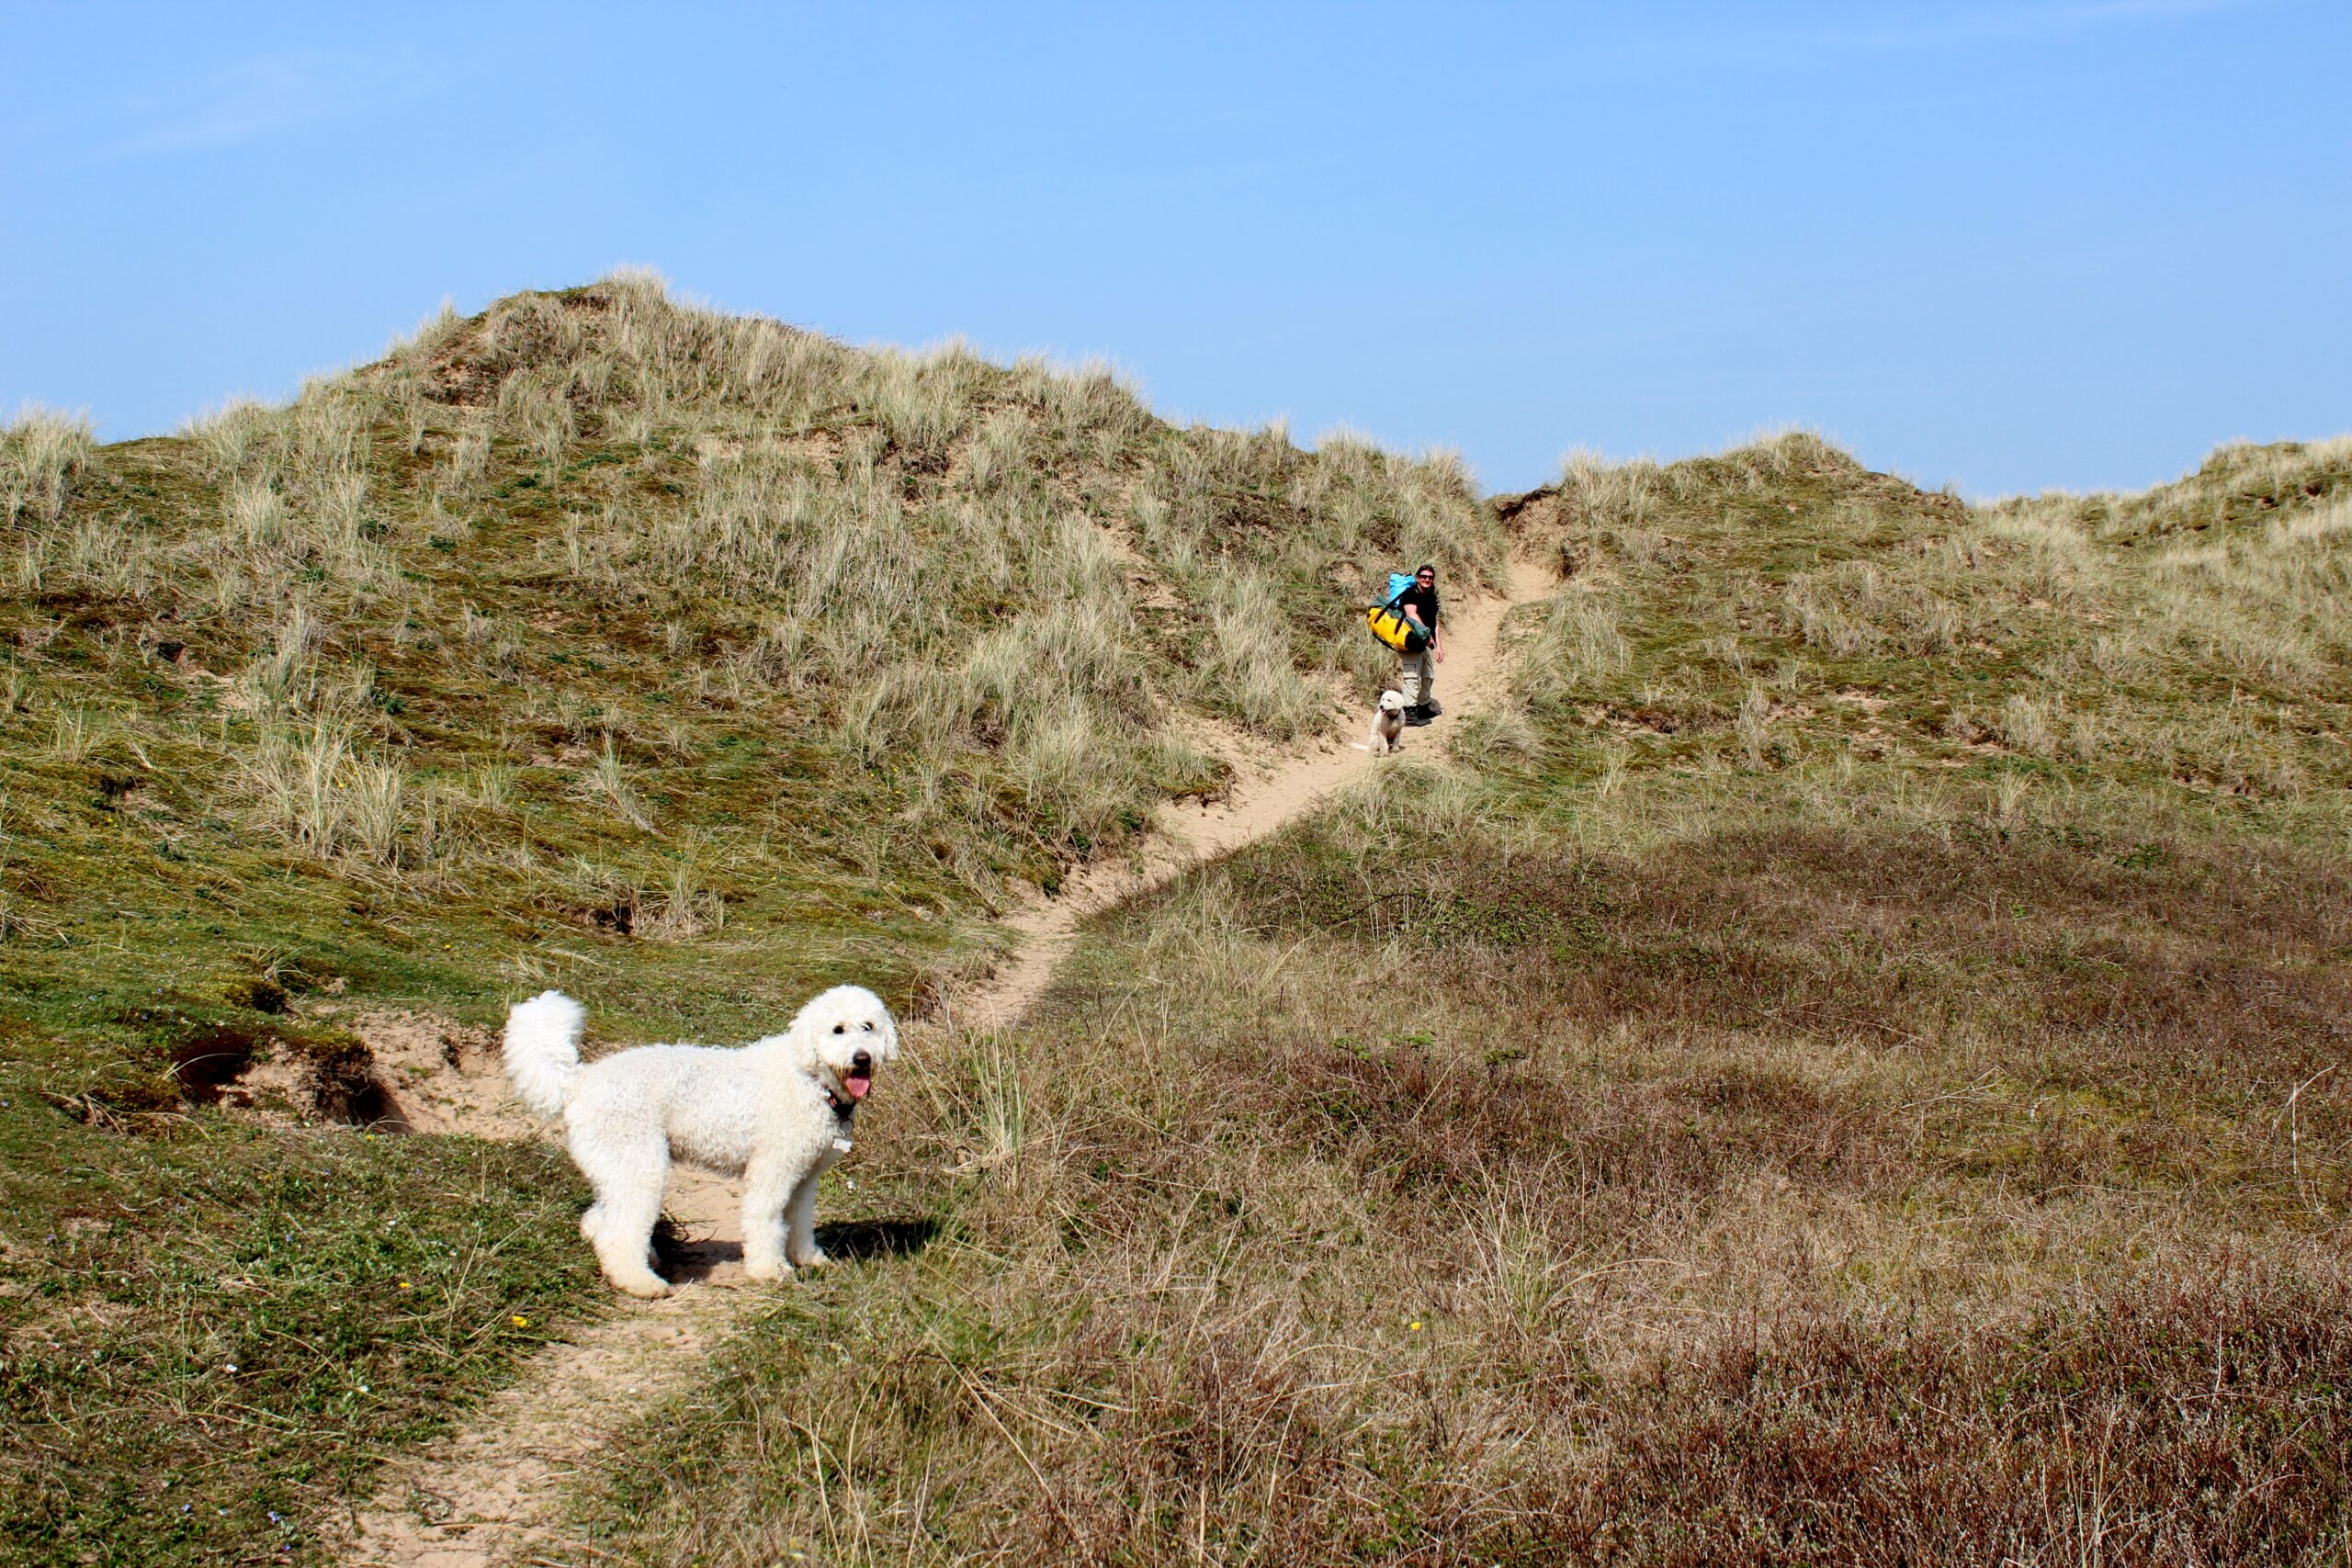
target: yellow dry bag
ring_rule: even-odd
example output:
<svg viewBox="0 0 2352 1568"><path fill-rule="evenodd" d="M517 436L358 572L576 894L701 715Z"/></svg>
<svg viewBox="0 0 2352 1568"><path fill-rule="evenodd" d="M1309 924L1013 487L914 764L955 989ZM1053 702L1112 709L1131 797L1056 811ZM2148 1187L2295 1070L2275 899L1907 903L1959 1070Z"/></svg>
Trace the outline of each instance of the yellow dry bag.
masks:
<svg viewBox="0 0 2352 1568"><path fill-rule="evenodd" d="M1383 605L1374 607L1368 613L1368 623L1374 637L1385 646L1404 654L1419 653L1428 645L1428 635L1398 609L1400 596Z"/></svg>

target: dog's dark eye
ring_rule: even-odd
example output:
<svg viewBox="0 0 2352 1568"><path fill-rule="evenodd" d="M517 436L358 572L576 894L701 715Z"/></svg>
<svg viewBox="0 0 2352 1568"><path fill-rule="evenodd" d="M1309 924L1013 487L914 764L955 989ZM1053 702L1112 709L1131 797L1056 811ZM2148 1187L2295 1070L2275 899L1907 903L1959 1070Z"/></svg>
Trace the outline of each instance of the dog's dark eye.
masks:
<svg viewBox="0 0 2352 1568"><path fill-rule="evenodd" d="M866 1032L871 1032L874 1028L874 1023L870 1021L866 1021L863 1026Z"/></svg>
<svg viewBox="0 0 2352 1568"><path fill-rule="evenodd" d="M845 1032L845 1024L838 1023L834 1026L833 1032L838 1033L842 1033Z"/></svg>

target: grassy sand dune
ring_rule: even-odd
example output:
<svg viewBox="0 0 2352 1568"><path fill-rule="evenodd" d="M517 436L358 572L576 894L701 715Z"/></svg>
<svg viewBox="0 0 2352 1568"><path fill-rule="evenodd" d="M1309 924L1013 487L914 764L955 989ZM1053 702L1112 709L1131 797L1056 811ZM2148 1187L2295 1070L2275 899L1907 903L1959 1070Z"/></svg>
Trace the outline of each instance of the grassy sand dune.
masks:
<svg viewBox="0 0 2352 1568"><path fill-rule="evenodd" d="M680 307L644 276L439 318L371 366L314 382L286 407L231 406L175 436L97 447L75 421L32 413L0 433L0 1234L12 1438L0 1447L1 1551L167 1557L265 1550L349 1485L375 1452L429 1429L599 1295L568 1244L577 1190L560 1157L479 1143L322 1136L316 1123L365 1119L403 1087L368 1046L360 1012L389 999L478 1030L524 991L557 983L586 998L610 1039L743 1038L834 979L859 978L910 1010L1001 949L988 913L1086 857L1115 852L1163 799L1221 788L1224 764L1192 734L1219 725L1280 742L1328 730L1337 694L1372 665L1348 608L1372 572L1427 555L1469 579L1498 568L1501 540L1452 460L1407 461L1343 437L1301 451L1282 434L1169 426L1106 371L851 348L786 326Z"/></svg>
<svg viewBox="0 0 2352 1568"><path fill-rule="evenodd" d="M532 1145L335 1129L396 1089L362 1037L366 1007L420 1008L460 1055L511 996L552 981L588 998L610 1041L741 1034L826 978L865 978L915 1012L1001 948L986 917L1086 857L1123 852L1157 805L1222 786L1211 733L1297 748L1330 732L1333 695L1380 672L1352 607L1385 567L1420 558L1498 584L1513 548L1557 569L1557 590L1504 622L1511 692L1295 827L1092 919L1036 1006L1001 1028L929 1022L825 1213L893 1242L778 1293L582 1475L548 1554L684 1564L830 1561L2339 1561L2352 1526L2341 1469L2352 1323L2346 1272L2352 627L2345 611L2352 444L2223 448L2188 478L2140 494L1967 503L1914 489L1800 432L1671 465L1572 459L1556 485L1481 507L1456 464L1162 423L1103 374L875 351L678 307L637 277L453 317L279 410L230 409L177 437L97 449L73 422L31 416L0 436L10 592L0 604L0 1301L10 1434L0 1445L0 1554L127 1563L315 1553L320 1519L604 1302L571 1237L580 1195L561 1157Z"/></svg>

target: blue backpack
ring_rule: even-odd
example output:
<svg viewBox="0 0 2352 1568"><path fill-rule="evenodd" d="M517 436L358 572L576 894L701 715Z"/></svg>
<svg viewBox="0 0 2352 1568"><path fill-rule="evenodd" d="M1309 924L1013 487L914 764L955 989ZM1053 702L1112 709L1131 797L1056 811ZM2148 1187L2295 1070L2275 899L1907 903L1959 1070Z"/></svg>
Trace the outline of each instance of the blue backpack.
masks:
<svg viewBox="0 0 2352 1568"><path fill-rule="evenodd" d="M1415 574L1391 572L1388 577L1389 598L1385 604L1372 608L1368 613L1368 622L1376 640L1400 653L1408 654L1419 653L1429 643L1429 635L1401 613L1397 604L1404 593L1416 584Z"/></svg>

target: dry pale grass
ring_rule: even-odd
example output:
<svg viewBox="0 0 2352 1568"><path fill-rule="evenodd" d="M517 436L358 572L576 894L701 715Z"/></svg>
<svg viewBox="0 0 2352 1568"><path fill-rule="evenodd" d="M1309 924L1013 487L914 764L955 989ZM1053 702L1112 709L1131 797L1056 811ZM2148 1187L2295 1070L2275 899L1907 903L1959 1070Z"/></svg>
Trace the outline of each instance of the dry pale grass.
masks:
<svg viewBox="0 0 2352 1568"><path fill-rule="evenodd" d="M956 343L919 354L853 348L775 322L680 307L647 275L623 274L570 294L515 296L476 319L440 315L371 367L311 382L284 409L239 402L117 457L72 507L69 480L95 460L85 426L37 412L10 427L4 456L21 625L70 602L83 636L167 643L206 667L244 666L236 705L252 726L159 707L202 774L253 785L219 805L285 827L286 724L343 737L329 775L411 814L390 834L300 830L291 841L332 863L364 840L357 860L447 892L519 847L429 820L430 792L388 788L402 773L479 767L458 735L513 734L548 706L597 709L590 734L566 719L549 749L602 748L572 798L611 808L601 832L653 832L660 818L619 776L654 746L705 756L714 734L785 734L820 779L877 774L892 831L848 852L853 862L898 861L911 880L944 871L967 897L991 897L1008 869L1051 881L1060 863L1122 838L1164 794L1210 785L1215 769L1179 740L1175 718L1197 707L1280 739L1327 729L1340 692L1375 678L1350 600L1399 560L1432 555L1469 581L1494 572L1501 544L1455 457L1405 461L1350 439L1301 452L1279 431L1171 430L1101 367L990 366ZM368 705L320 705L334 667L369 669ZM627 691L593 677L631 669Z"/></svg>
<svg viewBox="0 0 2352 1568"><path fill-rule="evenodd" d="M87 463L94 449L90 427L86 419L37 407L27 407L13 423L0 424L0 525L12 528L53 525L62 515L74 475Z"/></svg>

